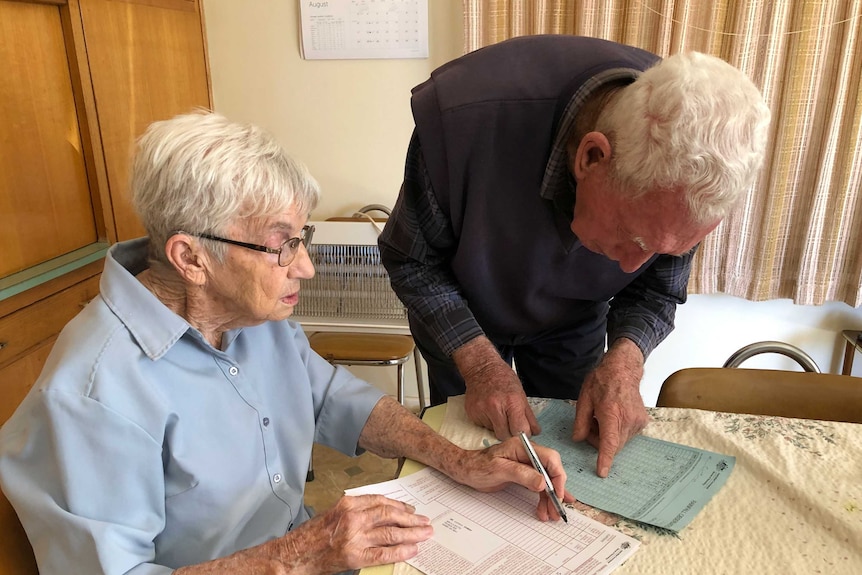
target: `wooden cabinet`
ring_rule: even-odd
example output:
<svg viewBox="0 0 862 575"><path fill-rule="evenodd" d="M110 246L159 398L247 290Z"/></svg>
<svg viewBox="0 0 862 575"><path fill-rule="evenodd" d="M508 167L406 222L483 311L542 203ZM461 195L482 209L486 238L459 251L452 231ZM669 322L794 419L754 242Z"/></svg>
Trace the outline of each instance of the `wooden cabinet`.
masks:
<svg viewBox="0 0 862 575"><path fill-rule="evenodd" d="M0 319L0 341L4 344L0 352L0 367L4 362L4 358L14 359L58 333L66 323L92 299L98 294L98 276L94 276L12 313Z"/></svg>
<svg viewBox="0 0 862 575"><path fill-rule="evenodd" d="M96 242L98 236L88 182L65 39L59 8L51 5L0 1L0 77L4 78L4 87L0 94L0 216L0 279L7 276Z"/></svg>
<svg viewBox="0 0 862 575"><path fill-rule="evenodd" d="M120 240L144 236L144 230L135 216L127 189L130 145L152 121L191 111L195 107L210 108L210 95L204 38L198 2L191 0L81 0L84 33L98 115L98 125L105 154L105 167L110 196L104 200L112 206L113 222L106 222Z"/></svg>
<svg viewBox="0 0 862 575"><path fill-rule="evenodd" d="M200 0L0 0L0 155L0 425L6 421L35 382L62 327L97 293L104 252L110 243L143 235L144 231L132 210L127 187L130 156L134 141L151 122L211 104ZM0 573L37 574L36 564L25 534L6 498L0 493Z"/></svg>
<svg viewBox="0 0 862 575"><path fill-rule="evenodd" d="M98 260L0 302L0 426L8 419L35 382L63 325L97 294L102 261ZM38 575L35 559L27 538L14 510L4 495L0 492L0 575Z"/></svg>
<svg viewBox="0 0 862 575"><path fill-rule="evenodd" d="M34 383L57 336L65 324L98 294L99 281L103 260L98 260L4 301L0 301L0 424L6 421Z"/></svg>
<svg viewBox="0 0 862 575"><path fill-rule="evenodd" d="M97 292L103 254L111 243L144 235L144 231L133 212L127 186L133 142L151 122L200 108L212 108L200 0L0 0L0 127L0 425L5 420L35 380L59 331Z"/></svg>
<svg viewBox="0 0 862 575"><path fill-rule="evenodd" d="M100 275L96 274L0 318L0 393L0 422L7 420L32 385L57 335L69 320L77 314L90 300L98 295L99 279Z"/></svg>

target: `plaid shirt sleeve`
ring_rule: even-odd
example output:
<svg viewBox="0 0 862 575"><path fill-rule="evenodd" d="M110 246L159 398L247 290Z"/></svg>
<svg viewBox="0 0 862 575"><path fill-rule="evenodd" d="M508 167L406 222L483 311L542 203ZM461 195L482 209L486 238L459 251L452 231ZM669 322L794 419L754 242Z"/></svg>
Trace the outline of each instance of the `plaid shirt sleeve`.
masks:
<svg viewBox="0 0 862 575"><path fill-rule="evenodd" d="M609 347L617 338L625 337L637 344L646 359L659 343L664 340L674 328L676 306L685 303L687 295L687 286L695 249L682 256L660 255L651 266L611 300L608 318L608 343Z"/></svg>
<svg viewBox="0 0 862 575"><path fill-rule="evenodd" d="M444 352L449 356L459 347L484 333L471 311L450 268L449 263L457 244L449 219L439 206L426 167L418 137L414 131L407 153L404 179L397 203L379 239L381 258L389 274L393 290L404 303L412 317L421 321L427 326Z"/></svg>

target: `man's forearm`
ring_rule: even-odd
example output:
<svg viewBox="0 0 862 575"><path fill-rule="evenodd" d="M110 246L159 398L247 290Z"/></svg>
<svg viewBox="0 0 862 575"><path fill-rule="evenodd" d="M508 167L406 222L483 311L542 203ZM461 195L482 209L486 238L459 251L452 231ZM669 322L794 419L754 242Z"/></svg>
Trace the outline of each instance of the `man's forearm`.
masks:
<svg viewBox="0 0 862 575"><path fill-rule="evenodd" d="M621 337L614 341L600 362L599 367L605 369L613 370L616 380L620 382L639 385L644 373L644 355L636 343L629 338Z"/></svg>
<svg viewBox="0 0 862 575"><path fill-rule="evenodd" d="M474 338L454 351L452 358L463 378L468 381L481 377L482 373L490 370L503 361L497 349L491 341L486 336L480 336Z"/></svg>
<svg viewBox="0 0 862 575"><path fill-rule="evenodd" d="M437 345L446 355L482 332L471 312L451 267L451 256L458 244L447 210L439 205L425 163L418 135L414 132L409 145L405 167L405 176L396 205L378 240L382 262L389 274L393 290L405 304L412 317L425 323Z"/></svg>

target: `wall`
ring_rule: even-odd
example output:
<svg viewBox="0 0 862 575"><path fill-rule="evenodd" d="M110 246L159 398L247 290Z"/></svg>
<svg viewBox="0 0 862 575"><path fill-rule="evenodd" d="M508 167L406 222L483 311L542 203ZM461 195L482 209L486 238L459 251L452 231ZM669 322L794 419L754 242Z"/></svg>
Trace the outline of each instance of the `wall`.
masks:
<svg viewBox="0 0 862 575"><path fill-rule="evenodd" d="M254 122L274 132L292 155L306 162L323 187L324 200L312 218L317 219L352 213L355 209L370 202L393 206L400 184L405 150L412 128L409 105L410 88L425 80L435 67L462 54L462 2L429 0L430 58L417 60L306 61L300 57L298 3L281 0L204 0L204 4L215 109L234 119ZM693 296L678 310L676 331L649 358L642 388L645 402L653 406L663 379L678 369L693 366L720 366L737 349L759 340L779 340L799 346L814 358L823 371L840 372L843 350L842 329L862 329L862 313L838 302L819 307L796 306L787 301L755 302L720 296ZM394 394L394 369L356 369L358 374ZM744 366L798 370L791 360L772 354L750 358ZM407 365L408 395L416 395L412 363ZM862 375L862 356L854 368L854 375Z"/></svg>
<svg viewBox="0 0 862 575"><path fill-rule="evenodd" d="M424 81L435 67L462 54L462 29L461 1L429 1L429 58L381 60L303 60L300 54L299 3L285 0L203 0L215 109L233 119L257 123L275 134L291 155L305 162L323 187L323 201L313 216L315 220L337 215L348 215L365 204L378 203L393 206L402 179L404 156L413 126L409 103L411 88Z"/></svg>

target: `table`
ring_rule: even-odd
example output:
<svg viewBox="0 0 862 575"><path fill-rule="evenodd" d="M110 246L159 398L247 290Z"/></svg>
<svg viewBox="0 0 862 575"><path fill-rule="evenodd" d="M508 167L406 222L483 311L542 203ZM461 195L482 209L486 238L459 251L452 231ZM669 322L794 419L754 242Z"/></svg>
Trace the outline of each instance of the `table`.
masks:
<svg viewBox="0 0 862 575"><path fill-rule="evenodd" d="M727 483L689 525L675 537L642 527L622 518L577 504L575 508L640 540L643 544L636 554L613 574L666 575L761 573L812 573L857 575L862 572L862 425L856 424L734 414L675 408L648 408L654 421L644 430L646 435L735 456L738 461ZM491 433L468 422L463 407L463 398L450 398L450 404L426 410L426 420L446 437L465 448L481 448L485 441L495 441ZM415 574L419 572L405 564L361 570L361 575ZM408 460L402 473L411 473L421 466Z"/></svg>
<svg viewBox="0 0 862 575"><path fill-rule="evenodd" d="M854 330L844 330L841 335L846 339L845 350L842 371L842 375L851 375L855 351L862 352L862 339L859 338L862 331Z"/></svg>

